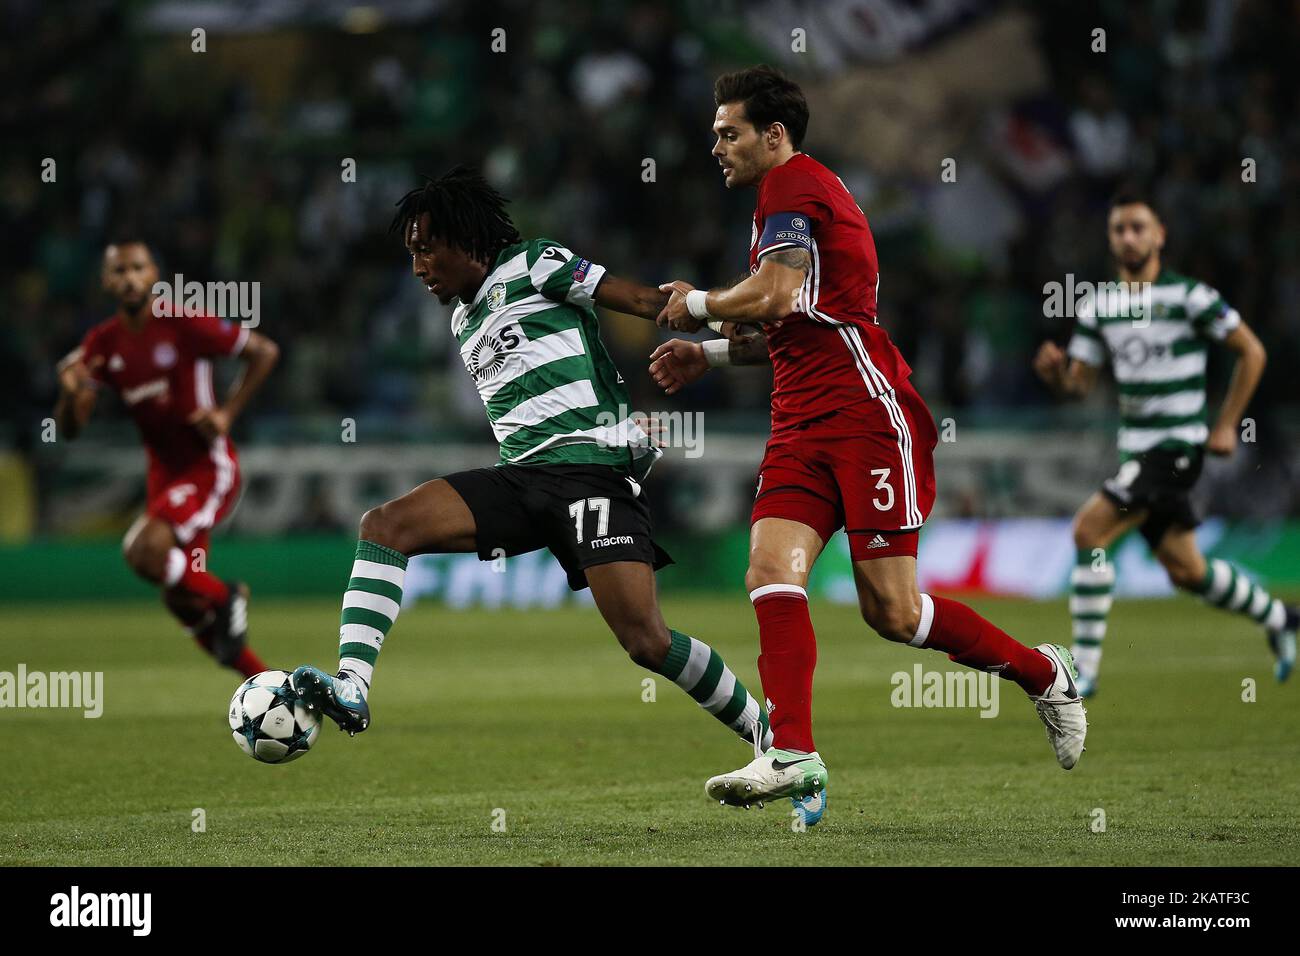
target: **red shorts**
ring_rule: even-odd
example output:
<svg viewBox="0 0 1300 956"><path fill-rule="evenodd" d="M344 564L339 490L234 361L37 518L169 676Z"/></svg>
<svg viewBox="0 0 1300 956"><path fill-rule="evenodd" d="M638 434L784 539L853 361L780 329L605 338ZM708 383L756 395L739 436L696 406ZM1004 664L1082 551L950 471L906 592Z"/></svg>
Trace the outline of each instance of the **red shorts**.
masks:
<svg viewBox="0 0 1300 956"><path fill-rule="evenodd" d="M891 391L867 402L850 416L840 412L772 435L761 465L751 523L770 517L797 521L814 529L825 543L841 526L847 529L853 561L900 555L917 555L917 533L933 506L935 487L932 455L938 436L932 416L915 389L906 380Z"/></svg>
<svg viewBox="0 0 1300 956"><path fill-rule="evenodd" d="M211 529L231 511L237 502L241 484L238 457L232 444L225 438L212 443L210 456L182 469L167 467L151 459L147 482L147 514L168 523L173 529L180 544L188 549L207 549Z"/></svg>

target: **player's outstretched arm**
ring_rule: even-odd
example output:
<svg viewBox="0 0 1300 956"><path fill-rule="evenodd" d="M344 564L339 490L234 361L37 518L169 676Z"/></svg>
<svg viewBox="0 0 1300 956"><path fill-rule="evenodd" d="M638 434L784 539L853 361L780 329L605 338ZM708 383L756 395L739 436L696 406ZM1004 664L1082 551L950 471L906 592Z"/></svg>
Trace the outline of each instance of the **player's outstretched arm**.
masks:
<svg viewBox="0 0 1300 956"><path fill-rule="evenodd" d="M765 364L770 361L766 337L760 334L750 336L711 340L703 343L677 339L662 344L652 353L649 371L655 382L669 394L673 394L702 377L710 368L722 365L752 365Z"/></svg>
<svg viewBox="0 0 1300 956"><path fill-rule="evenodd" d="M1243 320L1224 340L1223 344L1236 353L1236 360L1226 395L1215 423L1209 434L1206 448L1212 454L1228 456L1235 450L1239 435L1239 425L1260 380L1267 361L1266 349Z"/></svg>
<svg viewBox="0 0 1300 956"><path fill-rule="evenodd" d="M279 349L275 342L260 333L251 332L239 356L244 363L243 372L233 384L224 402L219 407L197 410L190 419L190 423L208 440L228 434L230 428L253 396L262 386L278 361Z"/></svg>
<svg viewBox="0 0 1300 956"><path fill-rule="evenodd" d="M75 439L88 422L96 401L96 394L90 368L85 364L83 350L79 347L59 362L57 368L60 385L60 391L54 412L54 416L58 433L69 440ZM102 355L91 359L97 365L102 364Z"/></svg>
<svg viewBox="0 0 1300 956"><path fill-rule="evenodd" d="M659 324L680 331L695 331L707 320L760 325L779 322L797 310L799 295L811 264L810 254L805 249L788 249L771 253L763 258L757 272L729 288L706 291L693 289L689 284L677 280L660 286L661 290L673 292L673 296L657 320Z"/></svg>
<svg viewBox="0 0 1300 956"><path fill-rule="evenodd" d="M627 279L607 273L601 280L595 292L594 300L597 305L617 312L638 316L653 321L660 313L669 301L669 295L650 286L643 285Z"/></svg>
<svg viewBox="0 0 1300 956"><path fill-rule="evenodd" d="M1066 355L1065 351L1053 342L1047 341L1042 344L1033 361L1033 368L1039 376L1058 397L1073 399L1085 397L1095 384L1098 376L1098 367Z"/></svg>

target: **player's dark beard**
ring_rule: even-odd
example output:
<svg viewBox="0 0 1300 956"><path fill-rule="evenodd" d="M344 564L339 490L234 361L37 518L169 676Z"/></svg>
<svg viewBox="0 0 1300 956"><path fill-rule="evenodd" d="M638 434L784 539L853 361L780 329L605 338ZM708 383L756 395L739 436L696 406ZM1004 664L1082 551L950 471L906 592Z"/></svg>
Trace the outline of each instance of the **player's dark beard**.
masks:
<svg viewBox="0 0 1300 956"><path fill-rule="evenodd" d="M147 292L133 298L121 298L120 303L121 307L124 312L132 315L137 315L143 311L149 302L149 296Z"/></svg>
<svg viewBox="0 0 1300 956"><path fill-rule="evenodd" d="M1145 268L1153 253L1148 252L1135 259L1131 257L1121 257L1119 260L1120 265L1127 271L1135 273L1140 272Z"/></svg>

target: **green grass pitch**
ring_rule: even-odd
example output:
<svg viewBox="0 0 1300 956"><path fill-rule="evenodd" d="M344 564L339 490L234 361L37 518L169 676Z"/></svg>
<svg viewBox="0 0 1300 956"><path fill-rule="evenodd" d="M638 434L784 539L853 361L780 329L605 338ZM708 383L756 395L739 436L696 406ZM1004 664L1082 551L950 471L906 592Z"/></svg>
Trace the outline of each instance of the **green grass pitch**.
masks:
<svg viewBox="0 0 1300 956"><path fill-rule="evenodd" d="M815 729L831 774L830 809L821 827L794 833L787 802L750 812L720 807L703 797L704 779L747 762L752 752L668 682L658 679L656 702L642 702L644 673L627 660L592 609L459 612L424 603L402 614L377 668L371 731L350 740L330 727L311 754L287 766L259 765L238 751L225 727L225 707L239 680L200 655L156 604L8 607L0 637L0 670L104 670L106 707L97 721L68 710L0 710L6 785L0 789L0 863L106 865L371 864L937 864L1226 865L1294 864L1300 857L1300 682L1275 686L1265 640L1251 624L1181 597L1169 601L1115 602L1099 694L1092 704L1088 751L1072 773L1059 770L1033 710L1013 685L1002 685L999 717L983 720L975 710L898 709L890 705L890 675L921 661L930 669L951 667L942 655L888 644L867 631L850 607L814 606L820 642ZM250 611L255 645L272 666L333 663L337 613L334 601L257 602ZM756 628L743 593L730 598L664 598L669 623L712 643L756 692ZM987 599L978 609L1029 644L1068 634L1066 604ZM1257 701L1242 702L1244 678L1257 681ZM194 809L205 810L207 832L192 832ZM1093 832L1097 808L1105 812L1105 832Z"/></svg>

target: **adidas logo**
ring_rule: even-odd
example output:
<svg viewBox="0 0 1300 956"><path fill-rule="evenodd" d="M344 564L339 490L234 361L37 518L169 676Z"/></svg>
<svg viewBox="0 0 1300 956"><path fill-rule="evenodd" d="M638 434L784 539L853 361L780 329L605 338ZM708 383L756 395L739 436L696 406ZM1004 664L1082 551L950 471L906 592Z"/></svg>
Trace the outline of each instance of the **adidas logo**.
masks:
<svg viewBox="0 0 1300 956"><path fill-rule="evenodd" d="M888 542L881 534L877 533L869 543L867 546L868 549L876 549L890 546Z"/></svg>

